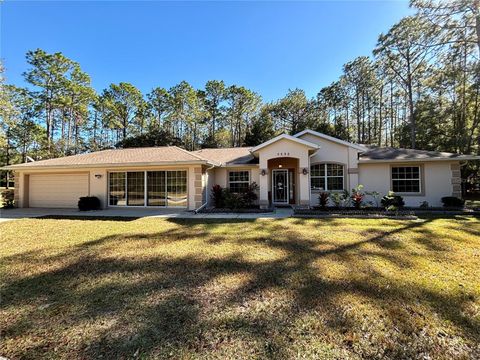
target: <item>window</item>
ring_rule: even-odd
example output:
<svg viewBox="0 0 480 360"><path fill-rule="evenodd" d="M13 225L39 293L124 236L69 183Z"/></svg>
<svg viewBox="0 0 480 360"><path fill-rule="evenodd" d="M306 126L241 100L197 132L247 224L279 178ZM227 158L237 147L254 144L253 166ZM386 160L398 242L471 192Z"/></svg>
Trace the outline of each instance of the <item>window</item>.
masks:
<svg viewBox="0 0 480 360"><path fill-rule="evenodd" d="M127 172L127 206L143 206L145 197L145 189L144 172Z"/></svg>
<svg viewBox="0 0 480 360"><path fill-rule="evenodd" d="M117 172L113 173L110 173L109 188L110 186L109 197L109 205L122 206L126 205L126 173L122 172Z"/></svg>
<svg viewBox="0 0 480 360"><path fill-rule="evenodd" d="M315 164L311 166L311 189L314 190L339 191L344 189L344 166L339 164L330 164Z"/></svg>
<svg viewBox="0 0 480 360"><path fill-rule="evenodd" d="M421 181L420 166L404 166L402 167L391 167L392 191L400 193L421 193Z"/></svg>
<svg viewBox="0 0 480 360"><path fill-rule="evenodd" d="M113 172L109 173L109 206L156 206L187 207L187 171L182 170L180 171L174 170L172 171L143 171L121 172Z"/></svg>
<svg viewBox="0 0 480 360"><path fill-rule="evenodd" d="M167 171L167 202L168 206L187 206L187 176L186 171Z"/></svg>
<svg viewBox="0 0 480 360"><path fill-rule="evenodd" d="M249 175L249 171L230 171L229 174L229 188L231 192L238 193L246 192L248 189L250 182Z"/></svg>

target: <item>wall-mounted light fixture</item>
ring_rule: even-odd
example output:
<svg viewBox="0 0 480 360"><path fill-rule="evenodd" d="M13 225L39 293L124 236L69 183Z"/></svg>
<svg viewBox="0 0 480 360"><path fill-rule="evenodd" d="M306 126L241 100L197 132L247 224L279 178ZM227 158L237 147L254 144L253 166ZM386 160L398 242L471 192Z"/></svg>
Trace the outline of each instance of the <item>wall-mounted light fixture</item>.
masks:
<svg viewBox="0 0 480 360"><path fill-rule="evenodd" d="M279 164L278 167L281 168L284 166L281 164Z"/></svg>
<svg viewBox="0 0 480 360"><path fill-rule="evenodd" d="M100 179L102 176L102 174L96 174L94 175L96 179Z"/></svg>
<svg viewBox="0 0 480 360"><path fill-rule="evenodd" d="M307 168L303 168L302 173L304 174L302 175L307 175L308 173L308 169Z"/></svg>
<svg viewBox="0 0 480 360"><path fill-rule="evenodd" d="M267 174L267 170L266 169L262 169L260 173L261 173L262 176L265 176Z"/></svg>

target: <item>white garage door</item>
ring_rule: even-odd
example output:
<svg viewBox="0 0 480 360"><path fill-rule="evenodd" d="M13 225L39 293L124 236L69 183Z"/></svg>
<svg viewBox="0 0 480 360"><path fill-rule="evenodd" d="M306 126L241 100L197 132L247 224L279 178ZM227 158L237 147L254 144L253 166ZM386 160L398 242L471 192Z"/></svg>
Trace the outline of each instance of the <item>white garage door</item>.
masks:
<svg viewBox="0 0 480 360"><path fill-rule="evenodd" d="M33 174L29 176L29 207L62 208L76 208L78 203L79 197L88 196L88 174Z"/></svg>

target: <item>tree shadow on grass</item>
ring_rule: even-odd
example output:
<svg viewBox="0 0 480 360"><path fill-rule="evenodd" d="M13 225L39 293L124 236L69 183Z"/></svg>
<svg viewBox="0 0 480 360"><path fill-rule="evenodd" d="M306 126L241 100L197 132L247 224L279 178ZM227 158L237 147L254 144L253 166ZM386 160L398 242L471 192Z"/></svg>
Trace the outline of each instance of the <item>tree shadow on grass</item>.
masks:
<svg viewBox="0 0 480 360"><path fill-rule="evenodd" d="M435 335L421 311L429 310L455 325L464 341L474 343L480 341L478 319L467 317L462 309L476 299L469 293L451 295L389 278L372 259L379 258L396 268L414 267L415 263L400 255L406 250L396 235L415 231L421 238L433 236L423 228L431 221L398 223L384 231L372 229L357 240L344 243L294 231L287 223L272 221L206 221L169 220L176 227L153 233L119 234L96 239L54 256L25 254L9 258L8 262L49 262L56 266L30 276L9 279L3 287L0 310L7 314L7 324L2 331L2 336L7 342L7 355L26 358L52 357L60 350L62 357L96 358L165 357L229 355L235 357L289 358L296 352L309 351L318 346L333 357L355 356L373 357L381 347L385 358L416 357L420 354L445 350L439 341L423 342L418 337ZM234 249L225 254L203 256L193 254L174 256L168 253L154 256L105 257L104 253L126 242L146 244L153 247L181 244L194 238L202 239L206 247L228 243ZM232 245L242 245L282 253L281 257L258 261L249 260ZM354 308L360 304L374 308L385 320L366 329L362 313ZM242 227L252 235L244 237L219 230L224 225ZM338 277L327 276L326 267L341 263L346 276ZM434 253L444 249L428 242L420 241L427 251ZM392 341L381 340L371 329L394 326L380 333ZM311 226L318 223L296 221L298 226ZM14 346L17 338L25 338L23 346ZM351 309L344 299L351 297L354 302ZM359 336L363 333L371 333L368 341ZM317 224L336 224L332 219ZM464 353L474 354L469 347ZM65 333L72 337L65 341ZM233 279L232 285L224 278Z"/></svg>

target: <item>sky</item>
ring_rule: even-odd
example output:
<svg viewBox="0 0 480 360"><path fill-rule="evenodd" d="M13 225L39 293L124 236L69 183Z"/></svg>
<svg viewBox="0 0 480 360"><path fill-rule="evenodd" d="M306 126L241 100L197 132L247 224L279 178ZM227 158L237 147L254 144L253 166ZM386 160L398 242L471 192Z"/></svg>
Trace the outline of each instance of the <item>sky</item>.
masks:
<svg viewBox="0 0 480 360"><path fill-rule="evenodd" d="M358 56L371 54L380 33L385 32L396 22L413 11L408 8L408 1L369 1L263 2L241 1L189 2L133 1L6 1L0 5L0 57L5 64L7 83L26 86L21 74L29 68L24 56L27 51L40 48L48 52L60 52L79 63L84 71L91 76L93 86L99 93L111 83L130 82L145 93L158 86L168 88L186 79L194 88L202 88L208 80L224 80L227 85L242 85L260 94L266 102L283 97L289 89L302 88L310 98L315 96L321 88L338 79L344 64Z"/></svg>

